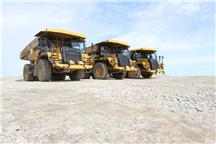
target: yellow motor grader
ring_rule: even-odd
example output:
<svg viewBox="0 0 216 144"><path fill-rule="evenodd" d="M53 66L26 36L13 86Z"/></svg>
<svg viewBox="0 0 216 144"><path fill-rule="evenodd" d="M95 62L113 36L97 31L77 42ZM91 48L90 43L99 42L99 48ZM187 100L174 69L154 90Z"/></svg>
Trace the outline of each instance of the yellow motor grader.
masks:
<svg viewBox="0 0 216 144"><path fill-rule="evenodd" d="M136 69L137 67L137 71L131 72L127 72L127 77L130 78L140 78L140 76L141 74L143 78L148 78L152 77L153 74L157 74L161 73L163 74L165 73L164 69L163 56L159 56L159 59L156 54L157 50L154 48L139 48L141 49L136 49L130 50L130 55L132 60L136 61L135 64Z"/></svg>
<svg viewBox="0 0 216 144"><path fill-rule="evenodd" d="M132 66L132 62L130 58L129 51L129 46L127 43L116 40L107 40L100 42L86 48L85 53L86 53L90 56L92 60L93 68L90 72L88 76L89 78L91 74L94 79L107 79L108 77L112 77L116 79L122 79L126 76L126 72L132 71L136 71L136 68Z"/></svg>
<svg viewBox="0 0 216 144"><path fill-rule="evenodd" d="M80 80L82 71L89 67L82 61L82 56L81 49L85 49L85 42L86 36L82 34L60 29L48 28L36 34L36 38L25 47L21 53L20 56L21 59L30 61L30 64L25 64L23 71L23 76L25 81L31 81L35 80L44 81L55 81L64 80L67 74L70 78L70 79L76 81Z"/></svg>

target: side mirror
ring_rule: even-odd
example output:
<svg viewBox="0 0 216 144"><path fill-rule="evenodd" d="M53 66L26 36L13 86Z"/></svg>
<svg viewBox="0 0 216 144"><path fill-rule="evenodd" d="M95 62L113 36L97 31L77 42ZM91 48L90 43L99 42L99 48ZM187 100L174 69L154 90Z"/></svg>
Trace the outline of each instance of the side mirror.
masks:
<svg viewBox="0 0 216 144"><path fill-rule="evenodd" d="M159 59L164 59L164 56L159 56L158 55Z"/></svg>

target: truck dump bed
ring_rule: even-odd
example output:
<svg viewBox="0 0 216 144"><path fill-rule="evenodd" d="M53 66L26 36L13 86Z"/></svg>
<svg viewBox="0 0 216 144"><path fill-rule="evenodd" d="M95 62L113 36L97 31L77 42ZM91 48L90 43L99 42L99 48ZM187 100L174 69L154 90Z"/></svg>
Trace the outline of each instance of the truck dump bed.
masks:
<svg viewBox="0 0 216 144"><path fill-rule="evenodd" d="M30 49L37 49L39 43L38 39L40 38L36 38L34 39L24 48L20 54L20 59L28 60L28 56L30 52Z"/></svg>

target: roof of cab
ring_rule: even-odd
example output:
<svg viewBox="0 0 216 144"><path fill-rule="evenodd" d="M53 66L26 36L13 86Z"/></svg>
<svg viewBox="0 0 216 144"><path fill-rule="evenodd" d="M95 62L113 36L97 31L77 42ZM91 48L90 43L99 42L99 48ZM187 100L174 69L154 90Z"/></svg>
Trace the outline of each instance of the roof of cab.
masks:
<svg viewBox="0 0 216 144"><path fill-rule="evenodd" d="M72 32L67 30L55 28L48 28L46 29L42 31L41 31L34 36L42 36L48 34L55 35L59 35L67 37L69 37L74 38L72 37L86 39L86 35L75 32Z"/></svg>
<svg viewBox="0 0 216 144"><path fill-rule="evenodd" d="M156 52L158 50L155 48L140 48L136 49L132 49L129 51L134 51L147 52Z"/></svg>
<svg viewBox="0 0 216 144"><path fill-rule="evenodd" d="M130 47L128 43L117 40L107 40L100 42L95 44L95 45L99 45L107 43L108 45L108 43L112 44L116 44L127 47Z"/></svg>

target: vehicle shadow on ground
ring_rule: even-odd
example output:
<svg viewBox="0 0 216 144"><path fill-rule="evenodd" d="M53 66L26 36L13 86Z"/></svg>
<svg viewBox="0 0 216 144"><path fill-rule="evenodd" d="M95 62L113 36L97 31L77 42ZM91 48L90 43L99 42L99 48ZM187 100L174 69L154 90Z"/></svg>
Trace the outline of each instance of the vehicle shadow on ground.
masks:
<svg viewBox="0 0 216 144"><path fill-rule="evenodd" d="M17 79L19 80L14 80L17 82L25 81L22 79Z"/></svg>
<svg viewBox="0 0 216 144"><path fill-rule="evenodd" d="M79 82L83 80L82 78L80 81L73 81L69 79L65 79L67 80L57 81L44 81L41 83L52 82L50 83L56 82L54 83L59 82ZM30 83L37 82L42 82L37 80L38 81L25 81L22 79L18 79L14 81L19 82L26 82Z"/></svg>
<svg viewBox="0 0 216 144"><path fill-rule="evenodd" d="M46 82L77 82L89 80L102 81L104 80L96 79L82 79L79 81L73 81L69 79L65 79L67 80L57 81L43 81ZM140 78L134 79L130 78L118 79L113 78L103 79L107 81L111 80L115 80L120 81L125 79L128 80L138 80L153 79L157 79L153 77L154 78ZM22 79L18 79L14 81L19 82L41 82L39 81L25 81Z"/></svg>

